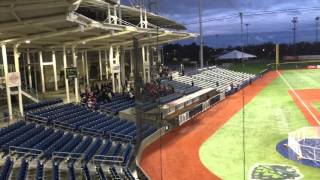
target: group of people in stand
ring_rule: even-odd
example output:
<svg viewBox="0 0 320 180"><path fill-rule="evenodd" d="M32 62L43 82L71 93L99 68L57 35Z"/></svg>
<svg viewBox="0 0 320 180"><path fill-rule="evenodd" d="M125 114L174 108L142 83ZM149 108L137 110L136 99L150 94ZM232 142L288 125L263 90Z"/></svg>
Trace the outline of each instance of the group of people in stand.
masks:
<svg viewBox="0 0 320 180"><path fill-rule="evenodd" d="M88 105L89 108L93 108L96 107L97 102L107 101L111 102L112 98L113 98L114 94L112 91L112 84L108 83L104 83L99 86L98 84L92 84L92 85L89 89L89 87L86 88L84 93L81 93L81 102Z"/></svg>
<svg viewBox="0 0 320 180"><path fill-rule="evenodd" d="M98 103L103 102L112 102L113 98L115 97L115 93L113 92L112 83L113 82L109 82L105 83L99 84L96 83L92 84L90 88L89 87L85 88L85 92L81 93L81 102L85 104L90 108L95 108ZM134 97L134 95L133 88L129 86L127 82L122 87L122 94L128 94L129 98L133 99Z"/></svg>

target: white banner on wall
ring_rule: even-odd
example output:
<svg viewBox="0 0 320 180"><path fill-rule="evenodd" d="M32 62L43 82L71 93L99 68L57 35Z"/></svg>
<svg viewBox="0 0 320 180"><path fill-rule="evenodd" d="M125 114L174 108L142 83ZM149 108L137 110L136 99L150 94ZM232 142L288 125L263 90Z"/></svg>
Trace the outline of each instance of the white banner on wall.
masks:
<svg viewBox="0 0 320 180"><path fill-rule="evenodd" d="M180 115L179 116L179 126L180 126L189 120L190 120L189 113L189 111L184 113Z"/></svg>
<svg viewBox="0 0 320 180"><path fill-rule="evenodd" d="M202 105L203 109L202 111L205 111L210 107L209 100L205 101Z"/></svg>
<svg viewBox="0 0 320 180"><path fill-rule="evenodd" d="M16 87L21 86L21 79L20 72L10 72L12 73L8 73L8 86L11 87Z"/></svg>

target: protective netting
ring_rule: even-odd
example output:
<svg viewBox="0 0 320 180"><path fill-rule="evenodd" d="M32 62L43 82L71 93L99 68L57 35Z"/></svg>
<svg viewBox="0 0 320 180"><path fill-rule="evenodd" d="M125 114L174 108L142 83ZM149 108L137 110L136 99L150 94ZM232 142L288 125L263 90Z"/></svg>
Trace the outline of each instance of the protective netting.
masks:
<svg viewBox="0 0 320 180"><path fill-rule="evenodd" d="M298 159L306 159L320 162L320 127L306 127L299 129L288 134L288 145L291 150L297 155Z"/></svg>

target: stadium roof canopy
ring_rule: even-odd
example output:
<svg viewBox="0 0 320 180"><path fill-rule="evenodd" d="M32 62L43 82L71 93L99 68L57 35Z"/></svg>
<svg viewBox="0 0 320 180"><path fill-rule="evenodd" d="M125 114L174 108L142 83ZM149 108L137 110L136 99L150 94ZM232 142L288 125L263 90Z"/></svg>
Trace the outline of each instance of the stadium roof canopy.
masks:
<svg viewBox="0 0 320 180"><path fill-rule="evenodd" d="M14 0L2 0L0 3L0 44L14 45L18 44L23 48L38 48L54 50L58 50L65 46L76 46L77 49L90 50L106 48L112 46L120 46L124 48L131 48L133 35L139 39L141 45L154 45L157 43L162 44L194 37L198 35L182 31L185 27L166 18L150 13L146 13L148 20L148 28L143 28L139 26L141 10L123 5L116 5L110 0L110 4L105 1L99 0ZM109 5L114 7L112 11L121 13L123 18L116 23L111 23L104 17Z"/></svg>
<svg viewBox="0 0 320 180"><path fill-rule="evenodd" d="M233 51L226 53L222 55L217 58L219 60L228 60L243 59L247 59L256 58L257 56L250 54L242 52L237 50L233 50Z"/></svg>

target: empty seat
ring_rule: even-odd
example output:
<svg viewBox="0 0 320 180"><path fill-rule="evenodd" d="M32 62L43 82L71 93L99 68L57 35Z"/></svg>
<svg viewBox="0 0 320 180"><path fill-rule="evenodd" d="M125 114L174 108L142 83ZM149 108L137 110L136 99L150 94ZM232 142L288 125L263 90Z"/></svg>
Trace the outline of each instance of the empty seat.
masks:
<svg viewBox="0 0 320 180"><path fill-rule="evenodd" d="M43 180L44 170L44 166L39 160L37 164L36 175L35 179L38 180Z"/></svg>

